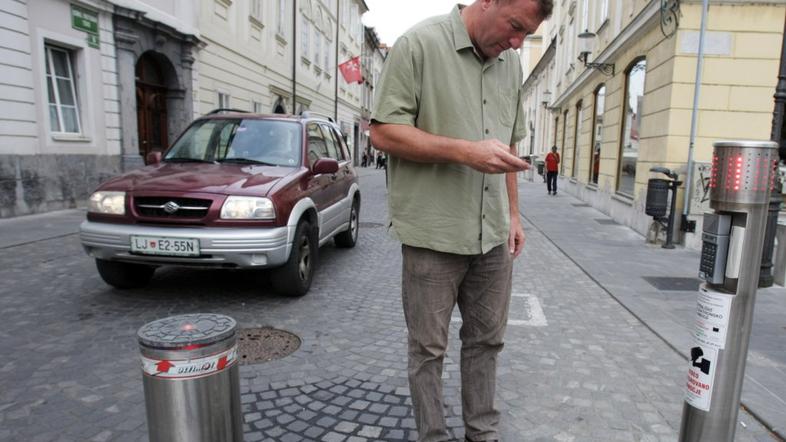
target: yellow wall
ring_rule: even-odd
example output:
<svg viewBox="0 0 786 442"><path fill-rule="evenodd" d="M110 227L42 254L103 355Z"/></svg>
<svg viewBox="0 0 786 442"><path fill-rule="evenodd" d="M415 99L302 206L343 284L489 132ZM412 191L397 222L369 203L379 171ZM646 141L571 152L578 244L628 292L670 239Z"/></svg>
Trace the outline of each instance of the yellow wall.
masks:
<svg viewBox="0 0 786 442"><path fill-rule="evenodd" d="M626 67L639 56L646 56L647 66L634 199L634 207L643 211L650 166L681 168L687 163L697 55L683 47L683 39L696 36L700 26L701 4L683 4L679 30L672 38L665 38L657 26L640 36L614 59L616 74L610 78L597 72L563 105L561 112L568 108L568 114L563 159L565 177L572 177L573 145L576 103L582 99L584 112L578 141L579 159L575 176L577 183L585 184L589 182L590 154L594 92L598 85L605 83L607 88L598 190L611 194L615 193L617 182ZM705 55L694 158L698 161L707 161L711 156L712 142L721 139L769 139L782 38L785 5L721 5L713 4L708 15L708 32L730 44L721 44L721 50ZM560 113L558 141L562 140L564 114Z"/></svg>

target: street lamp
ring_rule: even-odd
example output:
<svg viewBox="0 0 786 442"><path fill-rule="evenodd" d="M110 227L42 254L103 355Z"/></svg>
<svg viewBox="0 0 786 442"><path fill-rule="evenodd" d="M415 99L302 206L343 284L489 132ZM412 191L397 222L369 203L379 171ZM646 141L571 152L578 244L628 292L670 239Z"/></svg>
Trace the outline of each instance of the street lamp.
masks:
<svg viewBox="0 0 786 442"><path fill-rule="evenodd" d="M588 62L588 58L592 50L592 46L597 35L585 29L586 30L578 35L579 47L579 56L578 58L586 67L595 69L612 78L615 74L615 64Z"/></svg>

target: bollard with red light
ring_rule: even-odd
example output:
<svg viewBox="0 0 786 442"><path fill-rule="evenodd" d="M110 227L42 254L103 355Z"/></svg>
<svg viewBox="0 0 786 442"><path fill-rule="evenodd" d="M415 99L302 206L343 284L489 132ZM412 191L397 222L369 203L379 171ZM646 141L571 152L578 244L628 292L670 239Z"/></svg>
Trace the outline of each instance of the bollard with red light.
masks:
<svg viewBox="0 0 786 442"><path fill-rule="evenodd" d="M705 214L702 238L703 244L698 276L705 281L698 295L696 316L693 329L694 344L691 349L680 435L680 441L732 442L734 438L751 329L770 194L773 188L778 159L777 144L773 142L745 141L715 142L710 181L710 207L715 211Z"/></svg>
<svg viewBox="0 0 786 442"><path fill-rule="evenodd" d="M231 317L215 314L188 314L161 319L144 325L137 333L142 357L143 381L150 442L241 442L243 438L235 330L237 324Z"/></svg>

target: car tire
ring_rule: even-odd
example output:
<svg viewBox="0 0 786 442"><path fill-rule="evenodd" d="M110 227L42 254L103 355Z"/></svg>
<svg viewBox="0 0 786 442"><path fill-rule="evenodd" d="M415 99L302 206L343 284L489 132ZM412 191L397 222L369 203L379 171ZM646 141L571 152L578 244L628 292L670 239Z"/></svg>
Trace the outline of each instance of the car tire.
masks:
<svg viewBox="0 0 786 442"><path fill-rule="evenodd" d="M309 291L317 261L318 241L316 233L308 221L302 220L298 225L295 232L293 244L288 260L283 266L273 271L270 279L275 292L289 296L303 296Z"/></svg>
<svg viewBox="0 0 786 442"><path fill-rule="evenodd" d="M359 232L359 209L360 205L359 201L356 197L352 204L348 229L336 235L334 238L335 243L337 247L346 248L353 248L356 244Z"/></svg>
<svg viewBox="0 0 786 442"><path fill-rule="evenodd" d="M96 259L96 266L99 274L106 283L118 289L127 289L140 288L146 286L151 279L155 271L155 267L145 265L103 260L101 259Z"/></svg>

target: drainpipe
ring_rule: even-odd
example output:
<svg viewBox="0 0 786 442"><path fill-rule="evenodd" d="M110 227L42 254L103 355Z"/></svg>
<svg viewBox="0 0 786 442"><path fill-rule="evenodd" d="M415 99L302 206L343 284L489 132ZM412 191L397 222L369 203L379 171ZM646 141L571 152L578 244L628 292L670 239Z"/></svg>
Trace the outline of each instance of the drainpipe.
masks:
<svg viewBox="0 0 786 442"><path fill-rule="evenodd" d="M334 110L334 119L336 124L339 124L338 113L338 99L339 79L338 74L339 48L340 44L339 40L340 34L340 16L341 10L340 6L342 2L337 0L336 25L336 45L335 64L334 71L335 87Z"/></svg>
<svg viewBox="0 0 786 442"><path fill-rule="evenodd" d="M293 116L296 112L297 103L296 98L297 97L296 92L297 87L296 85L297 81L296 78L297 56L297 0L293 0L293 13L292 20L293 24L292 53L293 57L292 68L292 91L293 95L292 112Z"/></svg>
<svg viewBox="0 0 786 442"><path fill-rule="evenodd" d="M694 149L696 133L699 100L701 85L701 78L703 69L704 49L704 43L706 31L706 24L708 8L708 0L702 0L702 7L701 24L697 57L697 64L692 116L691 123L687 170L685 185L685 194L683 212L681 224L683 231L688 224L688 216L690 212L690 204L694 157Z"/></svg>

